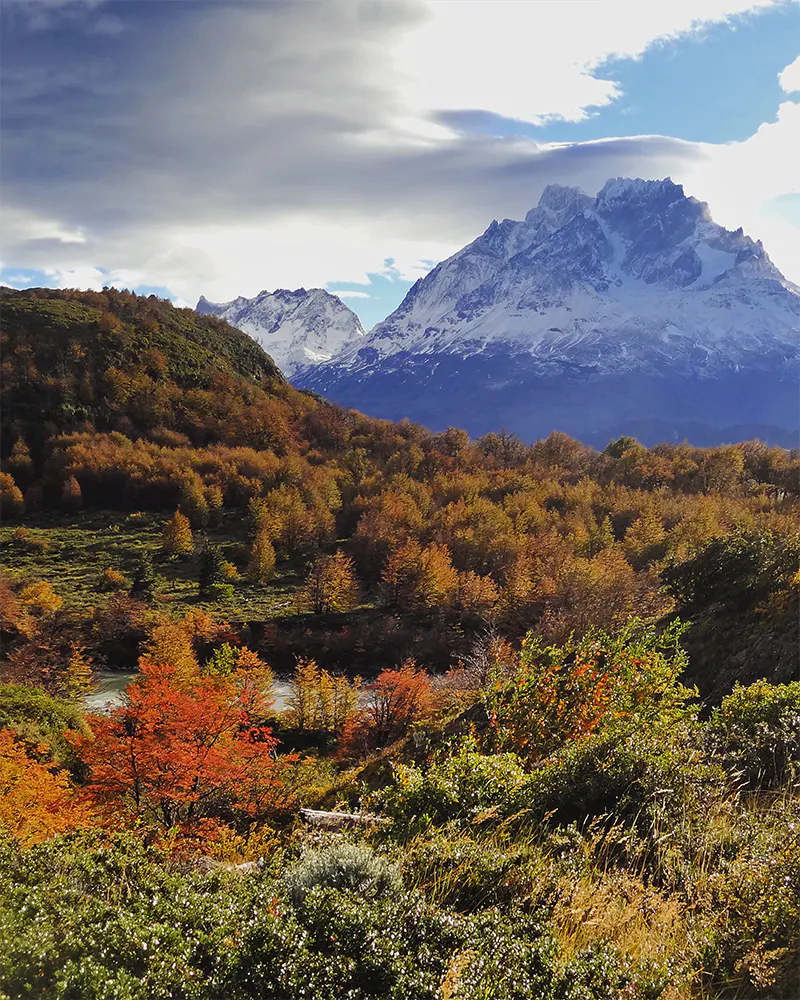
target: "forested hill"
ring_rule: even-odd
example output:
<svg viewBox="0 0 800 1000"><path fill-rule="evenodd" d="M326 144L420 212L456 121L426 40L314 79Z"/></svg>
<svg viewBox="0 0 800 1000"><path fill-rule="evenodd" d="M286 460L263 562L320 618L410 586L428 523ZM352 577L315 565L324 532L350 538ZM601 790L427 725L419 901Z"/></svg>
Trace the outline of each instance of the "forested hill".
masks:
<svg viewBox="0 0 800 1000"><path fill-rule="evenodd" d="M200 316L192 310L176 308L166 300L108 288L102 292L40 289L15 290L3 287L0 291L3 364L3 425L5 441L12 426L32 447L54 433L70 431L89 423L99 430L119 430L146 433L157 427L193 429L206 401L203 392L226 393L243 398L257 386L273 398L301 399L290 390L274 362L250 337L214 316Z"/></svg>

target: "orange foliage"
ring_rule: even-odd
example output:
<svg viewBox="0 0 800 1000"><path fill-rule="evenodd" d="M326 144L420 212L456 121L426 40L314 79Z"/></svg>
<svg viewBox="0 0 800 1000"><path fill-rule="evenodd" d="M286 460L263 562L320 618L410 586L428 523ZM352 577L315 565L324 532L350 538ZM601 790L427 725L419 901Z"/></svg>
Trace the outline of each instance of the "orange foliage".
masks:
<svg viewBox="0 0 800 1000"><path fill-rule="evenodd" d="M350 716L345 727L340 744L344 755L349 756L386 745L404 736L414 723L423 721L435 707L430 677L425 671L417 668L414 660L409 660L397 669L384 669L375 680L366 686L366 703L361 711Z"/></svg>
<svg viewBox="0 0 800 1000"><path fill-rule="evenodd" d="M1 729L0 734L0 827L7 831L25 847L53 836L87 824L92 820L90 810L78 800L66 774L56 766L36 759L46 751L44 747L27 748L11 729Z"/></svg>
<svg viewBox="0 0 800 1000"><path fill-rule="evenodd" d="M90 719L91 736L72 735L72 742L88 772L86 790L91 801L113 813L122 806L133 815L165 829L228 809L231 805L253 818L273 807L281 789L276 785L273 754L276 743L268 728L251 723L251 715L260 709L260 696L256 686L218 678L197 678L192 684L176 686L173 669L142 663L140 676L128 688L129 703L106 716L95 716Z"/></svg>

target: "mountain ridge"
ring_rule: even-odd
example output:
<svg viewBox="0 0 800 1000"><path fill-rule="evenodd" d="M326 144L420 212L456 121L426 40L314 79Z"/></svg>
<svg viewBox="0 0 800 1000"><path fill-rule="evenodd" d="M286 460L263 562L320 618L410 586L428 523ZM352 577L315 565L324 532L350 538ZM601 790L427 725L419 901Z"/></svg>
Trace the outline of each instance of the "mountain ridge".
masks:
<svg viewBox="0 0 800 1000"><path fill-rule="evenodd" d="M771 426L781 439L798 429L797 364L800 357L800 289L781 275L758 240L715 224L706 204L688 196L668 178L658 181L618 178L608 180L594 198L575 188L549 185L522 222L494 220L481 235L414 284L399 307L361 341L347 346L321 369L306 365L294 374L296 384L318 391L339 402L394 420L404 415L437 428L462 420L473 434L506 425L527 436L544 436L555 428L595 442L609 430L659 424L668 437L679 440L685 427L701 427L709 444L729 427Z"/></svg>

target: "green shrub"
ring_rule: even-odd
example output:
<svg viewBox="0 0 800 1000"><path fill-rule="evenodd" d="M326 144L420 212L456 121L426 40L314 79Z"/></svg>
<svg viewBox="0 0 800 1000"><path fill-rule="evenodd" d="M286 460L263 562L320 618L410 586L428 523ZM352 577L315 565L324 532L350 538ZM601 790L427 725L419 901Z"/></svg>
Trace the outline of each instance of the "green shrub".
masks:
<svg viewBox="0 0 800 1000"><path fill-rule="evenodd" d="M751 789L774 788L797 777L800 770L800 681L777 686L762 680L746 687L738 685L713 712L706 728L707 748L741 784Z"/></svg>
<svg viewBox="0 0 800 1000"><path fill-rule="evenodd" d="M374 899L386 897L399 891L401 883L398 869L386 860L375 855L369 848L349 843L340 843L306 852L286 875L286 886L295 905L302 904L310 890L315 887L333 888L358 894L361 899Z"/></svg>
<svg viewBox="0 0 800 1000"><path fill-rule="evenodd" d="M709 794L722 789L724 776L721 768L709 763L689 729L664 734L630 731L572 742L537 767L517 789L508 808L511 812L520 811L527 815L527 822L549 821L554 824L580 823L603 816L626 822L636 821L638 826L647 829L698 808Z"/></svg>
<svg viewBox="0 0 800 1000"><path fill-rule="evenodd" d="M470 820L487 809L503 806L525 775L520 758L514 753L484 755L476 751L473 742L465 741L455 755L441 757L424 773L416 768L400 765L395 768L392 785L381 794L381 808L395 820L395 829L410 834L413 830L450 820Z"/></svg>
<svg viewBox="0 0 800 1000"><path fill-rule="evenodd" d="M13 684L0 684L0 728L11 728L25 740L33 744L45 744L54 760L69 767L76 767L76 756L73 748L64 735L68 729L86 732L86 724L79 708L71 703L49 695L39 688Z"/></svg>

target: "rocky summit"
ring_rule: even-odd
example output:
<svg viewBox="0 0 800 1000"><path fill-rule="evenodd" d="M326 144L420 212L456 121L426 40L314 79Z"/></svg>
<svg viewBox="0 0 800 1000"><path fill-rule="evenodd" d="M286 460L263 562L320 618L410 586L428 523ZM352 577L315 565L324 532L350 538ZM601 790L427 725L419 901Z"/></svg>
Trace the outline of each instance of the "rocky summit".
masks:
<svg viewBox="0 0 800 1000"><path fill-rule="evenodd" d="M800 359L800 288L784 278L758 241L714 223L706 204L684 194L672 180L610 179L594 198L575 188L550 185L523 221L494 221L481 236L415 283L400 306L365 337L353 337L324 365L298 358L292 380L341 403L387 419L409 417L437 429L460 424L476 435L505 425L528 439L559 429L598 446L621 434L633 434L645 442L685 439L701 446L757 436L781 445L796 445L798 425L798 363Z"/></svg>
<svg viewBox="0 0 800 1000"><path fill-rule="evenodd" d="M286 375L291 377L300 367L321 364L364 337L365 332L358 317L336 296L322 289L300 289L295 290L279 289L274 292L263 291L253 298L240 297L223 304L213 303L201 296L196 308L197 313L217 315L253 337L271 356Z"/></svg>

